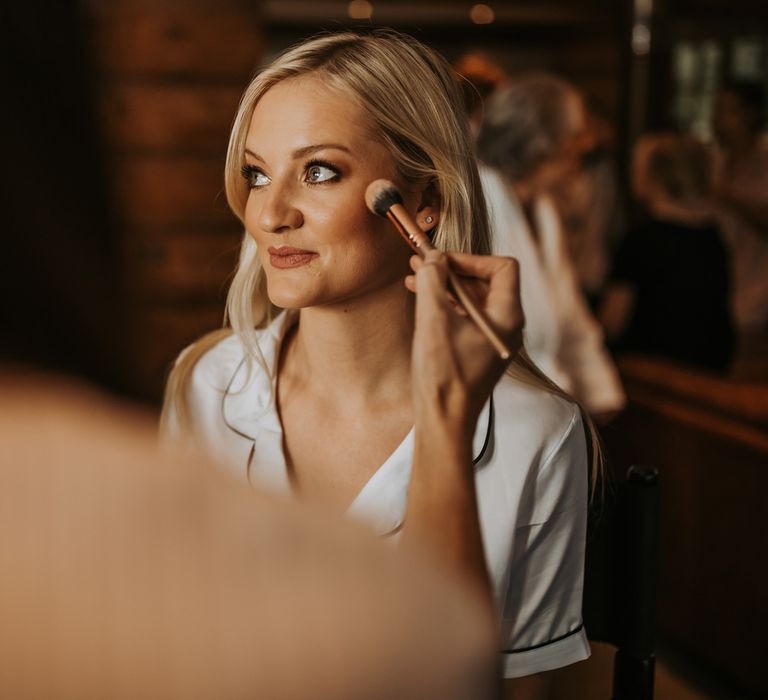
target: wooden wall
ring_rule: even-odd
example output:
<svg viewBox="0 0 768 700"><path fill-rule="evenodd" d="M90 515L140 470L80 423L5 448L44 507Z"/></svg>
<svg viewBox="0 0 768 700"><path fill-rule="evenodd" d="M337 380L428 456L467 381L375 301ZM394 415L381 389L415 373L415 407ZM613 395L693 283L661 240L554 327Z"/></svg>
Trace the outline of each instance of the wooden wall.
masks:
<svg viewBox="0 0 768 700"><path fill-rule="evenodd" d="M29 1L0 3L0 81L4 108L0 109L0 209L3 248L0 254L0 361L82 378L116 392L126 392L127 367L123 361L123 337L122 294L114 272L119 265L117 240L106 202L98 117L95 113L80 13L72 0L53 3Z"/></svg>
<svg viewBox="0 0 768 700"><path fill-rule="evenodd" d="M493 3L498 21L488 25L474 25L467 19L470 3L421 0L416 8L404 8L405 2L374 3L373 25L389 26L412 35L437 49L451 62L467 51L481 51L489 55L511 74L532 70L550 70L569 78L602 104L612 116L619 117L622 106L626 52L628 48L627 0L507 0ZM353 22L345 16L344 3L338 2L338 14L322 18L319 11L302 14L292 6L308 6L298 0L275 0L268 2L271 12L265 20L268 30L266 38L268 54L324 29L333 30L346 26L357 27L371 25L368 21Z"/></svg>
<svg viewBox="0 0 768 700"><path fill-rule="evenodd" d="M241 93L261 59L263 47L258 3L251 0L87 0L83 6L95 63L98 106L101 115L113 207L118 225L129 328L129 353L138 395L157 402L169 364L184 346L199 335L221 325L228 280L235 264L243 228L227 208L223 190L223 169L229 130Z"/></svg>
<svg viewBox="0 0 768 700"><path fill-rule="evenodd" d="M660 632L748 691L762 697L768 694L768 683L764 671L765 630L768 625L768 541L766 537L765 504L768 487L768 385L729 381L656 360L636 358L623 360L620 366L631 405L604 433L612 466L619 472L631 463L643 463L659 468L661 496L660 549L658 589L658 623Z"/></svg>

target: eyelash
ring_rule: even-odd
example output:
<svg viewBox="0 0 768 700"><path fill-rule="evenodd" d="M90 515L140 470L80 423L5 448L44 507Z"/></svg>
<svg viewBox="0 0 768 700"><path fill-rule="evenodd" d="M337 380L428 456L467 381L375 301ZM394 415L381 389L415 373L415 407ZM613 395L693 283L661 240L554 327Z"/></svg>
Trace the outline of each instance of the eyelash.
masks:
<svg viewBox="0 0 768 700"><path fill-rule="evenodd" d="M304 169L305 173L313 167L323 167L335 173L332 177L320 182L311 182L305 178L304 183L312 187L338 181L340 178L340 173L339 168L330 162L318 159L313 159L304 164ZM258 166L247 164L241 168L241 173L247 184L250 189L257 189L264 186L252 184L259 174L265 174Z"/></svg>

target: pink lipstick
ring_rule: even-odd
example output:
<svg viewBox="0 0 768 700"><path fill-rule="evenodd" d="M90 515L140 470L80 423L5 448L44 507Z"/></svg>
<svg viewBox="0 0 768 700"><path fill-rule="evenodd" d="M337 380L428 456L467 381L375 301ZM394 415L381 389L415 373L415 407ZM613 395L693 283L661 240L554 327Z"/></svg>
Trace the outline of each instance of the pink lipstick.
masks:
<svg viewBox="0 0 768 700"><path fill-rule="evenodd" d="M312 260L317 257L317 253L302 249L286 246L281 246L277 247L271 246L267 249L270 257L270 263L274 268L285 269L299 267L307 264Z"/></svg>

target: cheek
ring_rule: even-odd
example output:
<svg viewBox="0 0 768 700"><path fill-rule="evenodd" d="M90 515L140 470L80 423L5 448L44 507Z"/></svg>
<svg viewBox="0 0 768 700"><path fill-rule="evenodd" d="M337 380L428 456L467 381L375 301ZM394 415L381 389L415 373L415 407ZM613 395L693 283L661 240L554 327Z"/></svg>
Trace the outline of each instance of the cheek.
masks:
<svg viewBox="0 0 768 700"><path fill-rule="evenodd" d="M252 196L249 196L246 202L244 214L244 221L245 227L250 236L258 243L259 241L260 230L257 224L258 220L258 211Z"/></svg>
<svg viewBox="0 0 768 700"><path fill-rule="evenodd" d="M344 228L345 234L339 237L335 242L331 263L344 269L350 277L369 279L386 279L407 274L410 251L400 236L387 220L371 216L366 210L362 215L349 217Z"/></svg>

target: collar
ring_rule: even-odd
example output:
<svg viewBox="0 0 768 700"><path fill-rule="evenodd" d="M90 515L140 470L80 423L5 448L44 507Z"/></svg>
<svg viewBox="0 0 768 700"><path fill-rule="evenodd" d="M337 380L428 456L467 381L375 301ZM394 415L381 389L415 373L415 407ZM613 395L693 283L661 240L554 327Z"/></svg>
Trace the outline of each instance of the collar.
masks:
<svg viewBox="0 0 768 700"><path fill-rule="evenodd" d="M298 319L298 311L284 311L264 329L258 332L257 341L264 363L263 368L255 361L249 363L245 355L232 374L222 398L221 411L224 422L229 429L253 443L246 468L247 480L271 489L290 494L291 489L283 447L283 434L273 392L275 371L282 342L287 332ZM348 513L371 524L379 536L394 534L401 526L405 517L414 446L414 429L410 430L402 442L366 483L350 506ZM481 411L473 441L473 462L478 468L482 466L491 450L493 415L492 396Z"/></svg>

